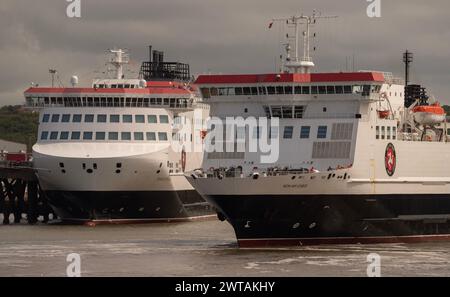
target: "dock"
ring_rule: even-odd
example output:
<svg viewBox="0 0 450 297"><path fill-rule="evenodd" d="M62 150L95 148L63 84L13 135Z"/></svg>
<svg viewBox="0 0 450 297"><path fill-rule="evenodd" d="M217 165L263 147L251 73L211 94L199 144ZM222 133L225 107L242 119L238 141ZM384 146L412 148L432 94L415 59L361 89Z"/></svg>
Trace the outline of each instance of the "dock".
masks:
<svg viewBox="0 0 450 297"><path fill-rule="evenodd" d="M49 215L52 214L54 219L56 217L48 203L44 194L41 190L39 184L32 162L25 162L18 164L11 162L2 161L0 164L0 212L3 216L3 225L11 224L10 217L13 213L15 224L21 223L22 218L25 213L28 224L36 224L39 217L43 217L42 222L47 223L49 220Z"/></svg>

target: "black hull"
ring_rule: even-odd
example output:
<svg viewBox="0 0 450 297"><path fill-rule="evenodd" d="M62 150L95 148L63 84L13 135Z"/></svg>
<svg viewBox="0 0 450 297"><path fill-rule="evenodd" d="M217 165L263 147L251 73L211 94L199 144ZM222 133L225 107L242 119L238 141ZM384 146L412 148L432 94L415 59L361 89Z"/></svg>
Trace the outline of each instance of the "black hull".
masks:
<svg viewBox="0 0 450 297"><path fill-rule="evenodd" d="M419 195L407 195L352 195L275 196L271 195L251 196L209 196L208 200L218 209L222 212L234 228L240 247L289 246L328 244L415 242L441 240L450 240L450 195L441 194Z"/></svg>
<svg viewBox="0 0 450 297"><path fill-rule="evenodd" d="M196 191L192 190L188 191L91 191L45 191L45 194L51 206L60 219L64 222L73 223L84 223L88 222L101 223L135 223L185 221L206 216L210 216L214 213L212 209Z"/></svg>

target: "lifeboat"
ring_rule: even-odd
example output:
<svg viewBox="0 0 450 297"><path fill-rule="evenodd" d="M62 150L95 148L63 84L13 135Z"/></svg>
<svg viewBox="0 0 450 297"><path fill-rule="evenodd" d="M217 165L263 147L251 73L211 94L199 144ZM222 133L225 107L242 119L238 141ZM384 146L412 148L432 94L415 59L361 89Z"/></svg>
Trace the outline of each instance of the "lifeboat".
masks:
<svg viewBox="0 0 450 297"><path fill-rule="evenodd" d="M439 104L440 103L436 103L428 106L417 106L413 108L412 113L413 111L414 120L418 123L424 125L433 125L441 123L445 121L446 114L444 110Z"/></svg>

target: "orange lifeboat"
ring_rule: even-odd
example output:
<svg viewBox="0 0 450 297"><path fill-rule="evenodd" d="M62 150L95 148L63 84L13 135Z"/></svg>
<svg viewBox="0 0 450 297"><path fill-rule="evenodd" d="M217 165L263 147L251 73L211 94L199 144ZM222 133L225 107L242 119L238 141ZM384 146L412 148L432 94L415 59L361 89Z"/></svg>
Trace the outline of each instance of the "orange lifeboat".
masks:
<svg viewBox="0 0 450 297"><path fill-rule="evenodd" d="M388 110L377 110L378 116L381 119L387 119L390 115L390 111Z"/></svg>
<svg viewBox="0 0 450 297"><path fill-rule="evenodd" d="M445 120L446 114L444 110L440 105L439 103L434 103L434 104L427 106L418 106L414 107L412 111L414 116L414 120L418 123L424 125L433 125L444 122Z"/></svg>

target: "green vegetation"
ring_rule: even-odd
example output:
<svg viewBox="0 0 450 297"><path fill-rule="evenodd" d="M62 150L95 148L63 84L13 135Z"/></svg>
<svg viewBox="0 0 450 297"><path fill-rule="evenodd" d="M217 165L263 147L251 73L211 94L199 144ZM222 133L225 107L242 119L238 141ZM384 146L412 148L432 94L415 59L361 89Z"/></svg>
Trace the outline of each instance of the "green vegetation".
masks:
<svg viewBox="0 0 450 297"><path fill-rule="evenodd" d="M450 106L448 105L444 105L442 106L445 111L448 117L449 115L450 117Z"/></svg>
<svg viewBox="0 0 450 297"><path fill-rule="evenodd" d="M31 147L36 141L38 126L39 117L38 112L33 112L25 109L21 106L4 106L0 108L0 139L19 143L26 144L29 151Z"/></svg>

